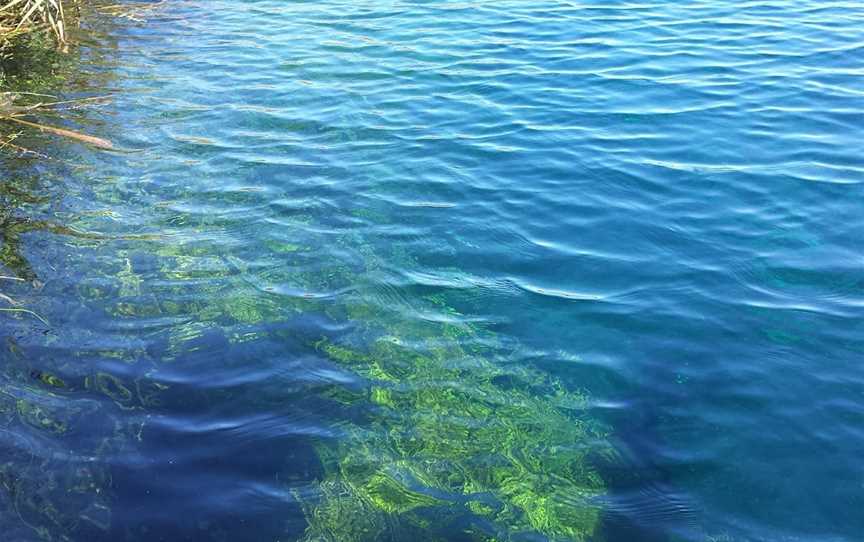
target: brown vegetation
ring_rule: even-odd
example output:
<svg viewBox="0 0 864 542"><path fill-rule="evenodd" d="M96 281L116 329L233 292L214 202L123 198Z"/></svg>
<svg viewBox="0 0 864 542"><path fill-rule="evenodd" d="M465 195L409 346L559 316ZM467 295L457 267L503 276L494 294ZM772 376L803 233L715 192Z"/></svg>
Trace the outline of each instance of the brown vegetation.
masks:
<svg viewBox="0 0 864 542"><path fill-rule="evenodd" d="M59 47L65 47L67 40L67 15L63 0L11 0L0 8L0 48L8 45L9 41L20 35L36 31L48 30L52 33ZM71 0L65 0L68 4Z"/></svg>

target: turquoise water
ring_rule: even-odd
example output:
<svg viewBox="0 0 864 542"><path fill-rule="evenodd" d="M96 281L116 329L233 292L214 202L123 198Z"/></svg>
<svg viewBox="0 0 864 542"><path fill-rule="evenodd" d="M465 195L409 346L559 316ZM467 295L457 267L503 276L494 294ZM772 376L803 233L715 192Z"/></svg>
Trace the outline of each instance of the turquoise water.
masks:
<svg viewBox="0 0 864 542"><path fill-rule="evenodd" d="M73 127L113 140L119 151L103 152L58 141L51 147L59 160L4 159L2 276L0 290L37 314L0 312L0 524L10 540L215 541L360 540L855 541L864 534L864 371L862 241L864 6L851 2L430 2L185 0L168 3L141 23L127 22L83 46L79 96L113 94L110 105L76 115Z"/></svg>

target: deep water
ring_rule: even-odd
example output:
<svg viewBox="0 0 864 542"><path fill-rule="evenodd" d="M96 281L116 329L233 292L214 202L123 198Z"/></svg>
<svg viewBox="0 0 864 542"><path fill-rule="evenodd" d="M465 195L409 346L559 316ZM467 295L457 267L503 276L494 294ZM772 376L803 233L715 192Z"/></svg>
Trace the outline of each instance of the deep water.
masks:
<svg viewBox="0 0 864 542"><path fill-rule="evenodd" d="M5 155L0 163L0 291L35 313L0 311L0 531L11 541L589 541L621 542L856 541L864 539L864 208L864 4L828 1L563 2L559 1L177 0L83 42L63 87L68 98L111 94L112 103L56 121L113 141L119 150L107 152L25 134L22 140L53 159Z"/></svg>

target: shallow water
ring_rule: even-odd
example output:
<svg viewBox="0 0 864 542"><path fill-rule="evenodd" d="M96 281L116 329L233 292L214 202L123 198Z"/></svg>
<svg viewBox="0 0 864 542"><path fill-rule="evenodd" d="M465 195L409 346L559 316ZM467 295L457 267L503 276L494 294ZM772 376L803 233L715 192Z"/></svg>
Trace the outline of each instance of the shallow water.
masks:
<svg viewBox="0 0 864 542"><path fill-rule="evenodd" d="M854 541L864 533L864 372L862 242L864 7L842 2L394 2L172 1L141 23L127 22L82 49L78 96L113 93L112 104L76 117L77 128L114 140L120 151L107 154L58 141L52 149L65 161L4 160L2 276L0 290L40 315L0 313L2 376L0 392L0 525L12 540L358 540Z"/></svg>

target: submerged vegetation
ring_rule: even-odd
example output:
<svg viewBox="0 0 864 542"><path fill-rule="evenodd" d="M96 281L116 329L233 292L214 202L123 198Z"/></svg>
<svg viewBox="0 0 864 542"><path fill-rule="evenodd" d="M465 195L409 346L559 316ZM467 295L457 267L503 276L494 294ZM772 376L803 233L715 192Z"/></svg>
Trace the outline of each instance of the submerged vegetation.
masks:
<svg viewBox="0 0 864 542"><path fill-rule="evenodd" d="M369 402L375 415L365 423L348 429L334 451L322 442L326 474L318 500L307 506L310 524L307 540L380 540L395 534L387 529L441 529L456 520L473 517L471 530L482 540L508 540L517 535L541 534L553 540L586 540L595 533L599 519L598 497L604 493L604 485L588 459L605 447L603 428L585 416L587 399L532 370L505 369L481 355L468 354L455 336L447 339L447 331L466 332L462 329L432 325L419 338L398 330L400 336L381 336L367 349L351 348L323 341L318 345L330 358L368 381L368 392L358 397L340 397L345 401ZM343 528L362 516L370 531L345 537Z"/></svg>
<svg viewBox="0 0 864 542"><path fill-rule="evenodd" d="M82 295L104 301L114 319L171 318L181 322L165 331L153 362L174 364L193 358L208 338L239 349L251 341L269 340L295 345L298 339L348 378L315 390L341 420L333 435L310 439L322 469L316 481L285 487L301 506L308 524L303 541L366 542L385 540L449 540L455 528L473 541L584 541L597 539L606 487L595 466L595 459L615 457L606 427L591 415L591 398L539 369L510 363L511 349L498 343L495 333L467 321L446 295L432 293L412 301L430 314L450 315L446 320L409 318L397 308L381 305L376 279L388 264L410 269L414 259L398 251L382 254L360 235L346 235L337 243L357 258L332 262L326 275L308 272L302 262L315 257L314 245L298 240L289 246L273 244L271 255L251 269L237 253L215 254L191 240L183 244L155 241L148 251L158 256L162 281L146 280L127 259L113 271L109 294L82 284ZM337 303L311 294L274 297L254 285L280 284L300 292L351 291ZM327 319L323 328L349 329L335 334L295 332L308 317ZM139 353L117 352L124 363L135 363ZM294 217L312 228L314 217ZM205 220L192 226L199 231L209 230ZM227 353L224 364L235 363ZM125 394L113 393L121 403Z"/></svg>
<svg viewBox="0 0 864 542"><path fill-rule="evenodd" d="M374 276L389 264L414 265L405 253L381 254L364 237L345 235L338 242L356 259L327 263L327 274L306 272L297 262L317 252L313 242L270 243L271 268L250 268L241 256L203 244L144 238L111 248L116 265L94 271L75 284L81 303L105 312L117 322L136 318L172 321L141 343L78 352L69 359L32 362L12 337L0 346L11 361L0 372L0 431L12 438L14 452L0 459L0 517L6 512L44 540L109 540L115 487L103 458L133 450L144 439L146 418L172 389L152 375L163 365L194 355L205 337L216 336L233 346L269 335L278 340L297 340L290 322L312 313L351 331L303 338L306 348L355 380L326 386L321 398L344 415L335 438L312 437L322 471L309 485L286 487L305 513L305 541L368 542L383 540L445 540L457 528L470 541L538 540L587 541L597 534L605 485L593 465L593 457L613 455L606 428L590 416L590 397L535 368L512 365L492 332L466 321L447 296L431 294L415 301L429 311L450 316L448 320L413 318L378 303ZM4 288L4 284L40 286L36 271L23 254L22 237L30 231L50 232L71 239L102 240L39 216L22 216L22 207L41 205L37 191L7 177L0 186L0 305L6 315L41 317ZM8 40L6 64L19 74L50 64L70 40L60 0L18 0L3 7L2 31ZM0 122L16 129L3 135L0 145L37 163L48 155L19 143L25 129L47 132L100 148L110 148L109 141L32 120L33 115L53 115L59 110L101 105L104 98L67 100L42 95L53 90L50 84L7 89L0 97ZM339 304L313 295L277 296L249 284L280 284L302 292L351 291ZM144 253L161 281L144 275L133 261ZM102 12L135 19L143 11L102 6ZM120 196L95 182L92 189L105 203ZM43 456L35 451L37 440L55 448ZM291 219L312 225L314 217L297 215ZM36 47L28 58L17 47ZM213 224L201 223L195 228L200 234ZM104 370L121 363L116 375Z"/></svg>
<svg viewBox="0 0 864 542"><path fill-rule="evenodd" d="M485 541L524 540L583 541L594 539L599 531L605 485L594 465L597 458L615 458L606 427L590 415L590 397L537 369L508 363L509 349L497 344L495 334L467 321L445 296L433 294L413 301L427 311L451 316L447 321L406 318L405 313L380 305L375 280L385 265L412 266L412 257L397 252L381 255L361 236L345 236L339 243L357 258L352 265L334 261L326 276L304 272L300 262L314 253L314 247L295 243L287 251L272 254L273 267L261 277L230 253L217 257L188 246L162 246L158 250L163 262L162 272L178 288L166 297L191 299L185 306L164 302L146 294L148 286L127 267L116 272L116 288L129 294L115 305L117 318L183 317L188 321L169 330L163 361L175 362L200 347L202 337L222 333L231 345L261 338L256 330L284 320L290 324L272 334L291 339L290 322L312 314L323 315L336 327L348 325L351 331L309 340L308 346L354 379L355 384L331 384L322 393L343 420L335 436L315 438L313 445L322 467L322 475L313 485L289 488L302 507L308 524L303 541L358 542L417 539L446 541L455 528L465 534L465 540ZM304 292L349 291L354 293L336 304L310 296L285 297L278 303L249 286L249 280L287 285ZM205 276L213 279L205 290L199 290Z"/></svg>
<svg viewBox="0 0 864 542"><path fill-rule="evenodd" d="M351 321L354 332L336 339L323 338L314 346L332 361L366 382L361 393L336 388L333 399L349 407L361 405L370 414L355 424L344 426L339 439L319 441L317 446L326 474L313 498L302 499L309 523L305 540L360 541L408 539L409 533L447 533L458 524L471 540L528 540L540 535L549 540L585 541L596 535L600 518L599 500L605 493L604 483L592 465L592 458L614 455L604 426L588 416L589 397L568 389L553 377L531 368L508 364L493 334L470 323L440 295L426 296L427 310L451 316L447 321L410 319L373 301L377 296L363 287L389 261L411 267L413 258L395 253L384 259L357 236L343 241L363 255L361 267L340 278L359 292L342 307L325 309L333 319Z"/></svg>

